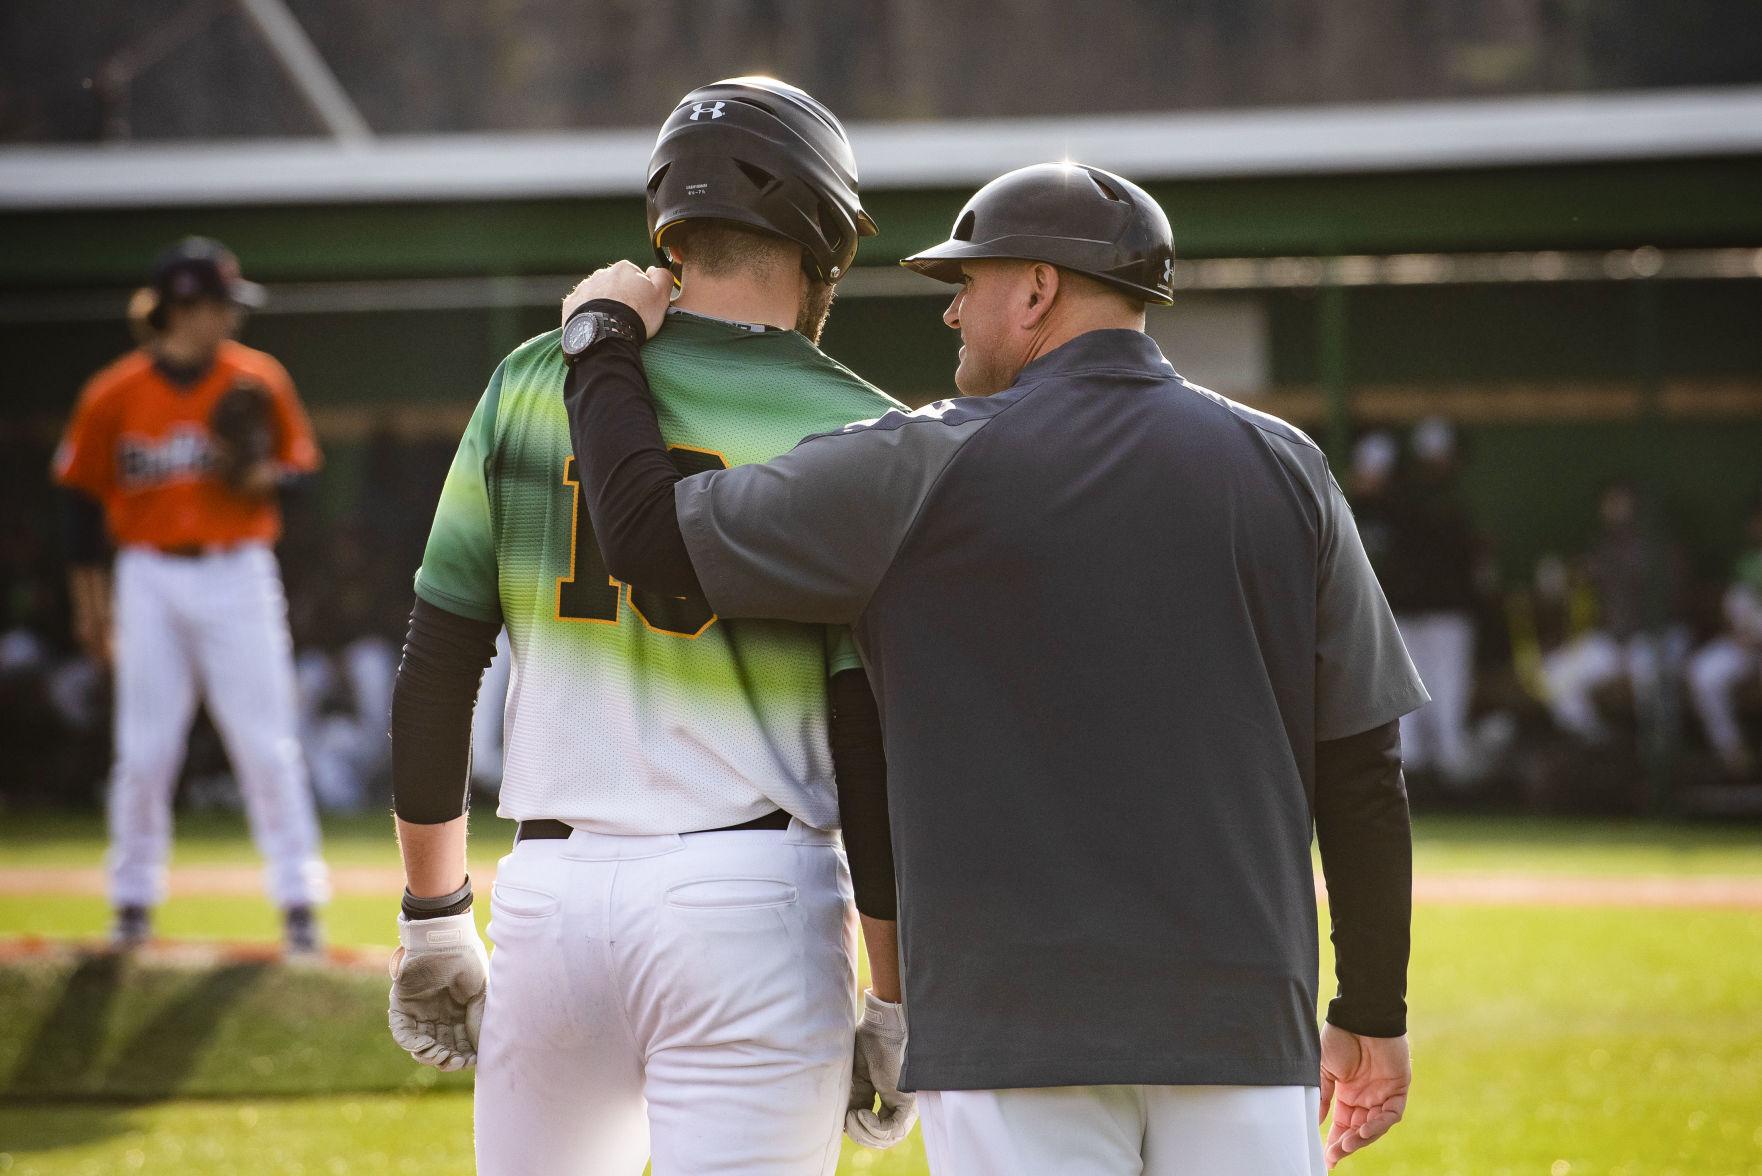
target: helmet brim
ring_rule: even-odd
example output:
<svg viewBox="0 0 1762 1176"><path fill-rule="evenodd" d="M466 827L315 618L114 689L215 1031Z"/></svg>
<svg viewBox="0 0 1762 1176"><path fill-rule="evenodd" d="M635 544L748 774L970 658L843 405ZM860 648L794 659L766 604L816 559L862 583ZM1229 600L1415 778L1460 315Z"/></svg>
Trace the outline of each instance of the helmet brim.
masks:
<svg viewBox="0 0 1762 1176"><path fill-rule="evenodd" d="M247 309L260 309L268 303L268 292L265 287L255 282L240 279L228 284L228 296L232 302Z"/></svg>
<svg viewBox="0 0 1762 1176"><path fill-rule="evenodd" d="M955 284L961 280L961 263L966 260L999 259L1020 256L991 248L989 243L984 244L955 240L949 240L902 259L899 264L903 267L941 282Z"/></svg>
<svg viewBox="0 0 1762 1176"><path fill-rule="evenodd" d="M962 262L987 259L1037 261L1083 274L1148 303L1167 305L1173 300L1166 292L1091 269L1082 250L1105 243L1070 238L1006 237L991 241L973 242L952 239L900 260L901 266L941 282L955 284L961 281Z"/></svg>

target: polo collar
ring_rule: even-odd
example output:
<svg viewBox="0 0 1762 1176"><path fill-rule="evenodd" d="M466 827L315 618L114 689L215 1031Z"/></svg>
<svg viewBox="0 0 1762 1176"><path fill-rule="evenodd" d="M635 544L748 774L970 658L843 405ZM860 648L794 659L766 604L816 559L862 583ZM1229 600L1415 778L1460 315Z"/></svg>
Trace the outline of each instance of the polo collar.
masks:
<svg viewBox="0 0 1762 1176"><path fill-rule="evenodd" d="M1032 361L1021 370L1015 382L1019 385L1034 380L1095 370L1137 370L1173 376L1175 371L1154 340L1145 332L1132 329L1098 329L1080 335Z"/></svg>

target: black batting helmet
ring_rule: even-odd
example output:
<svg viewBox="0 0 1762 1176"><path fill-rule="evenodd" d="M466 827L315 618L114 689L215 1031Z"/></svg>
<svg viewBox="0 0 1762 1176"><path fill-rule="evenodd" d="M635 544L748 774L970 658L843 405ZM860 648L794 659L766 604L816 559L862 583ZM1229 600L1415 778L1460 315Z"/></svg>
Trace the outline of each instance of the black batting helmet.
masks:
<svg viewBox="0 0 1762 1176"><path fill-rule="evenodd" d="M1103 169L1075 163L1046 163L1011 171L983 186L962 208L949 240L903 260L901 265L942 281L958 282L963 259L1002 258L1041 261L1086 275L1145 301L1166 304L1173 302L1173 239L1168 219L1156 201L1135 184Z"/></svg>
<svg viewBox="0 0 1762 1176"><path fill-rule="evenodd" d="M875 235L877 226L861 206L854 155L840 121L818 101L794 86L767 77L739 77L702 87L687 94L662 126L649 166L646 189L648 225L657 257L668 265L663 239L669 227L686 219L711 218L745 225L786 238L805 249L804 268L824 281L836 281L850 268L860 237Z"/></svg>

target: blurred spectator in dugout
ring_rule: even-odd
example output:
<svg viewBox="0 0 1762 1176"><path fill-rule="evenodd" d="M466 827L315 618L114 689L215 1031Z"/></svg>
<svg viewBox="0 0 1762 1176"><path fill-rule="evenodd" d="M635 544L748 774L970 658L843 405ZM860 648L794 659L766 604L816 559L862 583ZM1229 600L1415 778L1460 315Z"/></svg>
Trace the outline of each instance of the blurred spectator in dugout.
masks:
<svg viewBox="0 0 1762 1176"><path fill-rule="evenodd" d="M1378 430L1362 435L1353 448L1347 484L1348 497L1363 544L1375 570L1387 591L1390 554L1395 545L1398 522L1395 476L1400 454L1399 442L1389 432Z"/></svg>
<svg viewBox="0 0 1762 1176"><path fill-rule="evenodd" d="M1402 717L1402 747L1411 773L1432 772L1450 786L1467 781L1474 769L1468 734L1468 719L1474 691L1476 582L1479 544L1458 489L1456 440L1451 424L1435 416L1417 424L1411 438L1412 468L1393 483L1389 546L1379 571L1399 629L1432 702Z"/></svg>
<svg viewBox="0 0 1762 1176"><path fill-rule="evenodd" d="M1750 516L1748 526L1748 546L1735 565L1732 581L1723 594L1722 606L1726 630L1698 650L1689 663L1687 675L1692 701L1707 738L1730 775L1741 779L1754 773L1757 762L1740 726L1738 699L1741 689L1762 683L1762 501L1758 501Z"/></svg>
<svg viewBox="0 0 1762 1176"><path fill-rule="evenodd" d="M1683 579L1680 556L1664 532L1644 516L1637 488L1627 480L1616 480L1605 487L1599 502L1600 533L1577 569L1588 582L1597 615L1594 626L1544 657L1542 667L1551 715L1561 729L1592 745L1608 742L1612 733L1598 705L1598 695L1624 683L1631 691L1635 717L1643 731L1655 731L1663 721L1671 681L1681 669L1689 638L1679 619Z"/></svg>

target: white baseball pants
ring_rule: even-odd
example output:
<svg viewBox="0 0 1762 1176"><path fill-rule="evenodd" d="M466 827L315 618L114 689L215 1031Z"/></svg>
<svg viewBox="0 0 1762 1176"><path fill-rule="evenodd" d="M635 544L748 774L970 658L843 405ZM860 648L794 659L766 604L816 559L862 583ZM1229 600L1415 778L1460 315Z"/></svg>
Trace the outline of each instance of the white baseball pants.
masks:
<svg viewBox="0 0 1762 1176"><path fill-rule="evenodd" d="M577 830L569 839L521 841L498 866L489 931L493 949L475 1092L476 1151L479 1176L638 1176L652 1155L653 1176L829 1176L835 1169L849 1087L855 1024L855 919L848 868L836 835L793 822L788 830L621 837Z"/></svg>
<svg viewBox="0 0 1762 1176"><path fill-rule="evenodd" d="M1721 758L1730 763L1739 763L1745 753L1744 738L1738 717L1736 694L1745 681L1762 673L1762 651L1729 635L1713 639L1695 653L1688 666L1687 676L1694 705L1709 741Z"/></svg>
<svg viewBox="0 0 1762 1176"><path fill-rule="evenodd" d="M927 1156L932 1176L1323 1176L1326 1168L1318 1126L1319 1090L1313 1087L1123 1085L1024 1089L919 1092L918 1103Z"/></svg>
<svg viewBox="0 0 1762 1176"><path fill-rule="evenodd" d="M1687 646L1686 633L1675 628L1659 634L1640 634L1621 640L1604 631L1590 631L1543 657L1542 672L1550 694L1549 707L1556 725L1588 742L1604 742L1611 734L1595 703L1595 691L1626 676L1633 694L1636 709L1643 721L1656 722L1669 681L1680 668Z"/></svg>
<svg viewBox="0 0 1762 1176"><path fill-rule="evenodd" d="M108 801L110 894L114 905L156 906L165 896L165 871L171 843L173 790L186 753L188 735L200 693L221 736L240 787L253 839L266 864L266 887L272 901L281 908L319 903L329 895L313 801L297 738L297 704L286 603L274 555L266 545L248 544L192 558L172 557L150 548L128 547L117 555L114 580L115 760Z"/></svg>

